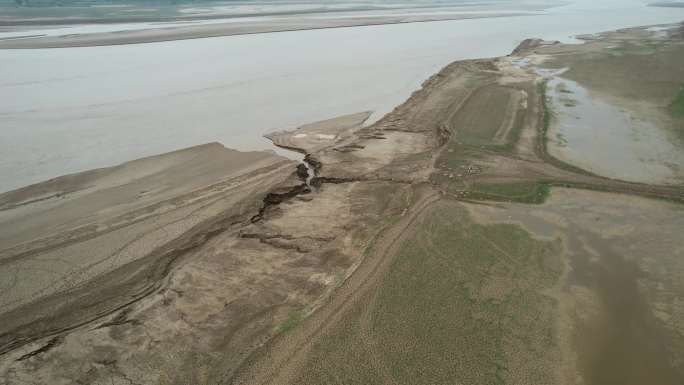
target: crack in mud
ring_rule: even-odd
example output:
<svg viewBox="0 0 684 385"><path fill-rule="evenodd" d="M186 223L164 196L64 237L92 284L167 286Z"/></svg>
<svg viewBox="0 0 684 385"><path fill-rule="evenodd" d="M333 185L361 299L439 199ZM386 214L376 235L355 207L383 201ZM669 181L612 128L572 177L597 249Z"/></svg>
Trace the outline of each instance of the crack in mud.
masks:
<svg viewBox="0 0 684 385"><path fill-rule="evenodd" d="M23 361L32 357L46 352L63 341L61 336L57 336L48 341L46 344L39 348L21 356L15 361Z"/></svg>
<svg viewBox="0 0 684 385"><path fill-rule="evenodd" d="M269 192L263 200L263 204L256 215L255 215L249 220L254 223L261 221L268 210L273 207L290 200L297 196L310 193L312 191L307 184L299 184L282 193L274 192Z"/></svg>

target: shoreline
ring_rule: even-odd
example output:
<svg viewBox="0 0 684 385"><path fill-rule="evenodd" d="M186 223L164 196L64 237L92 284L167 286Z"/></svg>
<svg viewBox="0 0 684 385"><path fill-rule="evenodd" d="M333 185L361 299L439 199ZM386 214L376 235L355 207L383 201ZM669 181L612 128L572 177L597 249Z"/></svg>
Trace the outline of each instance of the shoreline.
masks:
<svg viewBox="0 0 684 385"><path fill-rule="evenodd" d="M47 36L38 34L0 39L0 49L12 50L31 49L46 49L109 46L154 43L231 36L239 36L274 33L362 27L389 25L423 23L508 17L517 17L532 16L528 13L481 14L424 18L416 17L402 17L398 19L388 17L373 21L355 19L327 21L308 21L288 23L286 19L284 25L279 25L279 21L262 23L255 22L250 26L229 24L208 24L196 26L184 26L112 32L77 34L58 36ZM290 27L286 24L295 24Z"/></svg>

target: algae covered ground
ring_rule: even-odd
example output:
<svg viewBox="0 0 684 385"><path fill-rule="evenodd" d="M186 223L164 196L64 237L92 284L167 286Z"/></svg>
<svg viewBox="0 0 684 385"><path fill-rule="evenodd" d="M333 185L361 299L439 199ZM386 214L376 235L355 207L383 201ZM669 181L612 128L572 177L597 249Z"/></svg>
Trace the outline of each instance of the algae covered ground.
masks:
<svg viewBox="0 0 684 385"><path fill-rule="evenodd" d="M684 117L684 86L682 86L680 90L675 97L671 105L671 107L672 113L678 117Z"/></svg>
<svg viewBox="0 0 684 385"><path fill-rule="evenodd" d="M415 233L407 239L380 284L361 301L335 329L317 341L298 383L316 384L349 383L440 384L457 382L468 384L555 383L554 365L559 362L554 316L557 304L552 292L563 270L559 240L542 241L534 239L521 227L508 224L483 225L474 222L462 204L449 201L441 201L432 206L418 225Z"/></svg>

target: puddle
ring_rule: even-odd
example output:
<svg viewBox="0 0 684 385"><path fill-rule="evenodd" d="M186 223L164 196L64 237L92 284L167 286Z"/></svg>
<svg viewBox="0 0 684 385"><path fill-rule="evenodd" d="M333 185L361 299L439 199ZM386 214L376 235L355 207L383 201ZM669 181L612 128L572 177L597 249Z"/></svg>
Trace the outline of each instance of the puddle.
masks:
<svg viewBox="0 0 684 385"><path fill-rule="evenodd" d="M590 96L588 91L574 81L555 76L549 79L547 94L556 117L549 130L549 152L554 156L564 161L604 176L628 181L650 183L681 183L684 179L684 151L670 140L669 133L649 121L639 119L625 109Z"/></svg>

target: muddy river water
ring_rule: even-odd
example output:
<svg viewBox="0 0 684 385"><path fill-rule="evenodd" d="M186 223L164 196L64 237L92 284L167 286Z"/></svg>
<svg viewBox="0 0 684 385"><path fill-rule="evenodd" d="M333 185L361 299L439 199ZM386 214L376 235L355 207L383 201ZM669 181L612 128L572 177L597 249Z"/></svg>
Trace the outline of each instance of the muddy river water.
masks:
<svg viewBox="0 0 684 385"><path fill-rule="evenodd" d="M374 110L376 119L407 98L426 78L453 60L506 55L523 39L530 37L565 40L572 36L632 26L677 22L684 19L684 8L652 8L639 0L618 0L598 1L576 0L568 5L552 8L535 15L275 33L103 47L0 51L0 191L6 191L63 174L116 164L124 161L206 142L219 141L228 147L243 150L273 148L261 135L271 130L289 128L305 123L365 110Z"/></svg>

